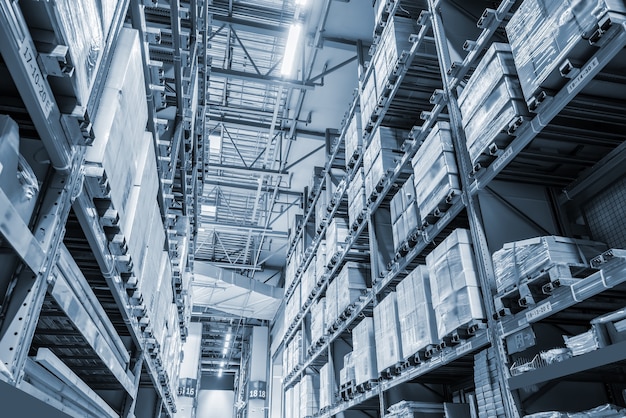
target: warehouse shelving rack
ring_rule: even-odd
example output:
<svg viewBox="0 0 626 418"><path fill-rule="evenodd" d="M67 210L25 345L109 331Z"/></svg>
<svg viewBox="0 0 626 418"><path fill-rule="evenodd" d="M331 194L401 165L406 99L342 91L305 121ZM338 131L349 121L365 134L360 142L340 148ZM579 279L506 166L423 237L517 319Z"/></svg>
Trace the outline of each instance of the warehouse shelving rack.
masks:
<svg viewBox="0 0 626 418"><path fill-rule="evenodd" d="M193 259L193 231L197 223L194 217L197 194L202 185L198 180L199 168L203 166L204 97L195 93L207 80L206 38L207 6L204 1L192 1L182 7L178 0L162 6L137 0L126 0L116 3L88 101L68 110L65 99L54 95L47 78L58 75L55 65L62 70L67 47L60 46L51 53L39 51L23 13L26 2L3 1L0 5L2 71L12 80L2 92L2 110L18 122L21 137L40 139L44 152L37 158L49 160L49 169L40 194L35 219L29 224L24 221L7 195L0 189L3 222L1 229L3 246L13 249L3 260L3 292L8 293L4 300L0 344L2 370L0 380L71 415L88 416L174 416L177 377L165 371L165 360L151 333L150 323L129 281L125 256L113 251L103 223L102 197L85 178L83 163L85 149L93 140L91 121L98 111L98 104L118 33L124 24L140 30L149 117L148 126L162 162L167 157L169 164L161 165L160 206L167 233L168 248L174 267L172 284L183 339L190 313L187 291ZM165 65L170 67L176 89L164 89L163 63L153 59L157 52L150 50L151 41L162 45L160 58L170 58ZM166 107L174 109L176 116L171 122L161 120L157 113ZM171 139L162 134L168 122L176 133ZM158 34L169 33L169 44L161 41Z"/></svg>
<svg viewBox="0 0 626 418"><path fill-rule="evenodd" d="M594 159L549 155L537 160L568 164L578 171L582 168L589 168L576 176L530 176L532 167L522 165L529 158L528 147L538 137L567 133L560 118L585 118L584 107L606 113L609 121L619 105L603 99L588 99L591 81L600 75L607 64L619 59L624 46L624 25L619 21L601 32L600 47L561 90L545 98L528 119L521 121L509 146L496 152L487 167L473 167L466 152L457 95L484 52L495 39L504 40L504 27L521 2L508 0L474 15L481 5L471 5L462 10L454 1L430 0L428 4L428 24L433 26L445 89L432 95L433 112L423 115L424 124L412 130L403 157L380 190L378 197L369 202L367 218L372 219L382 202L402 180L401 173L434 123L443 113L449 117L462 178L463 192L432 226L410 233L398 252L376 260L375 231L370 223L373 287L354 304L352 311L334 332L326 335L317 346L311 347L298 367L287 375L283 382L284 389L291 387L307 372L314 372L328 361L337 369L342 365L333 346L351 338L349 332L363 315L370 316L372 305L412 268L433 241L438 239L451 224L465 221L471 230L488 317L488 326L452 347L446 347L432 358L416 365L409 365L388 380L381 379L370 388L319 412L314 416L327 417L357 409L385 412L385 392L413 383L433 381L439 375L446 382L446 366L473 369L472 355L487 347L494 347L499 364L498 383L504 399L498 414L518 416L547 406L535 403L539 397L521 391L539 384L546 390L553 390L559 378L572 375L591 381L602 381L602 377L589 373L591 369L614 372L623 363L622 342L568 360L513 377L507 369L517 358L510 338L536 338L529 326L572 321L567 315L578 315L577 325L618 308L625 278L621 250L612 250L597 262L597 272L582 279L569 280L565 277L548 290L544 300L517 313L497 312L492 303L495 283L491 255L502 243L540 234L551 235L589 236L589 230L571 224L583 204L582 200L600 191L593 184L607 184L622 172L618 167L623 161L623 141L605 139L604 144L610 149ZM523 192L536 186L549 188L547 201L534 213L524 214L528 208L501 194L501 182L515 180ZM524 225L523 231L497 231L486 217L494 213L491 200L497 201ZM325 287L338 271L342 261L341 257L337 265L327 271L322 285L315 290L288 329L285 338L287 342L303 324L311 302L324 293ZM459 30L450 38L445 23L462 13L462 25L453 25ZM368 221L362 221L346 241L347 249L364 230ZM545 213L554 213L558 223L552 227L543 227ZM401 2L389 1L385 10L396 13ZM537 335L542 347L545 335ZM451 44L463 51L450 51ZM554 408L566 408L553 401ZM348 172L346 183L352 180ZM307 254L311 259L314 249Z"/></svg>

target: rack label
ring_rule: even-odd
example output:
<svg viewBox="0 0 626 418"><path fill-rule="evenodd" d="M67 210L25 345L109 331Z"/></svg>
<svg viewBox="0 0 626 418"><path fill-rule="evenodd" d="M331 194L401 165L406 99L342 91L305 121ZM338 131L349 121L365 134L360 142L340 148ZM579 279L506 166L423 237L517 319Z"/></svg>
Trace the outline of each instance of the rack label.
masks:
<svg viewBox="0 0 626 418"><path fill-rule="evenodd" d="M494 171L497 171L503 165L508 162L508 160L513 154L513 150L510 146L506 151L495 160L492 166Z"/></svg>
<svg viewBox="0 0 626 418"><path fill-rule="evenodd" d="M552 312L552 307L550 302L549 301L545 303L540 305L539 305L533 309L527 312L526 313L526 318L528 322L531 322L539 317L540 317L550 312Z"/></svg>
<svg viewBox="0 0 626 418"><path fill-rule="evenodd" d="M457 356L459 356L468 352L472 350L472 342L470 341L456 347L456 352Z"/></svg>
<svg viewBox="0 0 626 418"><path fill-rule="evenodd" d="M34 91L34 95L37 99L45 117L48 118L53 108L52 94L43 75L37 63L37 53L27 40L25 40L20 47L19 54Z"/></svg>
<svg viewBox="0 0 626 418"><path fill-rule="evenodd" d="M583 68L581 69L579 74L567 85L567 90L570 94L590 75L593 69L595 69L599 64L598 58L596 57Z"/></svg>

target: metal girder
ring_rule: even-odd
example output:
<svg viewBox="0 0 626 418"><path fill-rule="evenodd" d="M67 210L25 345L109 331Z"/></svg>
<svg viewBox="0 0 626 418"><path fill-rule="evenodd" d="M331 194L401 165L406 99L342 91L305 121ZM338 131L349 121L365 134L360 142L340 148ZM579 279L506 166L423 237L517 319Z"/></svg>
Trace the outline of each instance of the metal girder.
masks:
<svg viewBox="0 0 626 418"><path fill-rule="evenodd" d="M255 265L238 264L234 263L222 262L211 262L213 261L209 262L214 266L227 269L246 270L262 271L263 269L261 266Z"/></svg>
<svg viewBox="0 0 626 418"><path fill-rule="evenodd" d="M259 121L251 121L221 116L213 115L209 115L209 119L208 123L214 122L223 124L230 127L244 127L270 130L270 123L266 123ZM325 139L325 133L323 132L299 129L295 129L295 136L302 138L306 137L307 138L319 140Z"/></svg>
<svg viewBox="0 0 626 418"><path fill-rule="evenodd" d="M210 164L208 169L214 169L235 172L250 174L267 175L273 174L274 175L289 175L289 173L285 171L277 170L266 169L247 167L243 167L234 165L220 164Z"/></svg>
<svg viewBox="0 0 626 418"><path fill-rule="evenodd" d="M286 237L288 236L287 232L279 231L275 231L271 229L267 229L262 226L254 225L242 225L231 223L217 222L213 222L201 221L200 227L211 229L215 229L217 233L218 232L222 232L233 231L237 232L241 231L246 232L256 232L263 233L267 236L278 237Z"/></svg>
<svg viewBox="0 0 626 418"><path fill-rule="evenodd" d="M248 20L240 18L225 16L216 14L212 14L212 21L214 22L227 24L236 29L240 29L247 32L270 36L281 37L287 34L289 28L285 26L286 27L261 22Z"/></svg>
<svg viewBox="0 0 626 418"><path fill-rule="evenodd" d="M218 176L213 176L207 175L204 180L205 185L215 186L221 188L243 190L255 191L258 186L255 184L246 184L239 182L235 182L231 180L226 179L222 179ZM278 187L278 193L290 196L298 197L302 197L302 192L293 191L286 187ZM269 192L273 191L277 186L273 185L264 185L264 189Z"/></svg>
<svg viewBox="0 0 626 418"><path fill-rule="evenodd" d="M308 82L304 82L293 79L284 79L280 77L266 75L262 75L240 71L227 69L223 69L219 67L211 67L211 74L213 75L222 76L231 79L238 79L257 83L275 85L281 85L287 87L306 90L311 90L315 88L315 84Z"/></svg>

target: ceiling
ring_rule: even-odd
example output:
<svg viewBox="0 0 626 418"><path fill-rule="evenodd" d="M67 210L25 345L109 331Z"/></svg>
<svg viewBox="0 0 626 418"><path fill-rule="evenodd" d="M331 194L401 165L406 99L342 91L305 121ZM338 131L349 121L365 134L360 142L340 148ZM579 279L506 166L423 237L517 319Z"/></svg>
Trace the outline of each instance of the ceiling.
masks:
<svg viewBox="0 0 626 418"><path fill-rule="evenodd" d="M324 165L327 134L340 131L358 82L358 63L363 60L371 43L374 24L374 8L370 0L309 0L297 5L295 0L209 0L209 41L208 58L210 69L206 98L207 106L205 131L208 135L208 145L205 149L204 186L199 201L200 209L194 263L204 266L206 274L197 274L194 286L194 313L204 321L217 323L217 329L227 320L226 330L234 325L242 327L274 315L279 305L268 299L264 309L243 309L251 301L262 296L248 284L235 288L243 283L242 277L276 287L283 287L283 274L289 242L288 235L296 214L302 214L304 188L311 184L314 167ZM300 22L303 28L295 57L292 75L280 75L290 24ZM236 274L239 278L228 283L222 279Z"/></svg>

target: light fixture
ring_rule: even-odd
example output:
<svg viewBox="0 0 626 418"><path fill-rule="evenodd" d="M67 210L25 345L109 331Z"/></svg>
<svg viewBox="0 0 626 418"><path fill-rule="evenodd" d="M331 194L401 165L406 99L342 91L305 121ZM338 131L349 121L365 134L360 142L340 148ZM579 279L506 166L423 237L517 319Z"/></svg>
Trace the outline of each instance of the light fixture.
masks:
<svg viewBox="0 0 626 418"><path fill-rule="evenodd" d="M228 348L226 347L225 346L222 352L225 356L226 355L228 351Z"/></svg>
<svg viewBox="0 0 626 418"><path fill-rule="evenodd" d="M223 371L223 370L221 367L218 371L218 377L222 377Z"/></svg>
<svg viewBox="0 0 626 418"><path fill-rule="evenodd" d="M228 333L227 335L226 333L225 339L226 341L230 341L232 337L232 334Z"/></svg>
<svg viewBox="0 0 626 418"><path fill-rule="evenodd" d="M296 5L305 6L307 2L307 0L295 0L295 3Z"/></svg>
<svg viewBox="0 0 626 418"><path fill-rule="evenodd" d="M299 23L293 23L290 27L284 53L281 70L281 74L284 76L290 76L293 71L294 62L301 32L302 30L302 25Z"/></svg>
<svg viewBox="0 0 626 418"><path fill-rule="evenodd" d="M220 366L222 369L225 365L225 363L223 360L220 364Z"/></svg>

